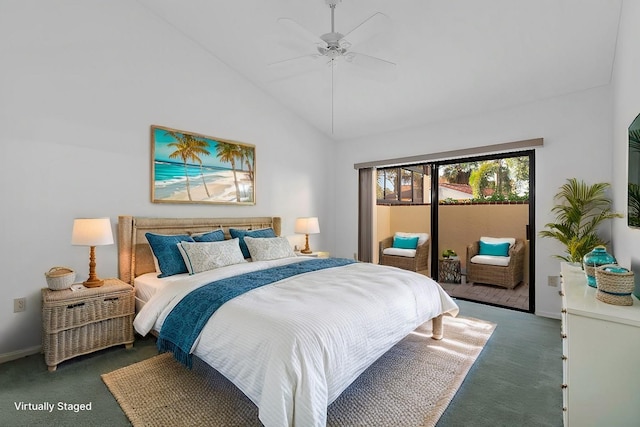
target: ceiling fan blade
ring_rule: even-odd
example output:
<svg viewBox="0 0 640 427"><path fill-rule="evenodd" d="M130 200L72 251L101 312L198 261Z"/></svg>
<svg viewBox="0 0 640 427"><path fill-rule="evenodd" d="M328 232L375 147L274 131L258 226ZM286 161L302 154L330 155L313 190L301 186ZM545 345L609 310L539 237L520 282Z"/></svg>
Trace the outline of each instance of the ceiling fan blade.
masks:
<svg viewBox="0 0 640 427"><path fill-rule="evenodd" d="M303 62L309 63L313 62L313 64L318 63L318 59L324 57L319 54L310 54L308 55L304 55L296 57L286 59L274 62L267 64L270 66L278 66L285 65L287 66L292 64L305 63Z"/></svg>
<svg viewBox="0 0 640 427"><path fill-rule="evenodd" d="M370 75L378 80L387 81L396 79L396 64L390 61L364 54L355 52L350 52L344 55L345 61L360 67Z"/></svg>
<svg viewBox="0 0 640 427"><path fill-rule="evenodd" d="M371 16L347 33L345 35L343 39L349 42L351 45L358 46L373 37L388 30L391 24L390 18L387 15L377 12Z"/></svg>
<svg viewBox="0 0 640 427"><path fill-rule="evenodd" d="M324 64L326 58L319 54L311 54L291 58L275 62L268 64L270 69L276 73L279 79L284 79L306 74L321 70Z"/></svg>
<svg viewBox="0 0 640 427"><path fill-rule="evenodd" d="M291 35L300 40L313 44L319 44L326 47L326 43L318 36L314 34L302 26L294 20L290 18L279 18L278 22L285 31L291 36Z"/></svg>

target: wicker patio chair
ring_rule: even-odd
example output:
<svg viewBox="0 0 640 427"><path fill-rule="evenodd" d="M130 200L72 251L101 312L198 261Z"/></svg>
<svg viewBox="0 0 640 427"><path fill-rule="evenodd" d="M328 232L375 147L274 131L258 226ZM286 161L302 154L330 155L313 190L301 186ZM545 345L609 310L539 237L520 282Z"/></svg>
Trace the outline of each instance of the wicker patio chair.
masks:
<svg viewBox="0 0 640 427"><path fill-rule="evenodd" d="M411 257L394 255L388 255L383 253L384 249L393 246L393 235L379 242L379 264L398 267L407 270L424 272L428 275L428 263L430 247L430 239L428 239L422 244L417 246L415 257Z"/></svg>
<svg viewBox="0 0 640 427"><path fill-rule="evenodd" d="M521 239L516 239L516 242L510 247L509 252L510 260L508 266L500 266L481 264L471 262L471 258L479 253L479 240L467 246L466 263L466 278L467 282L490 284L512 289L523 281L524 273L525 241Z"/></svg>

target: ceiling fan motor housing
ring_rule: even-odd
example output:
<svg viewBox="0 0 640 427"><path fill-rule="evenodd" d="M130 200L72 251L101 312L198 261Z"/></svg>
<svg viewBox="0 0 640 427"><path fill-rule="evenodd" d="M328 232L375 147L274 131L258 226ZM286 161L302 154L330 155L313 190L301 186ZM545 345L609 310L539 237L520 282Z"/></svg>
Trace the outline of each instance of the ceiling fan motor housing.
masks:
<svg viewBox="0 0 640 427"><path fill-rule="evenodd" d="M342 56L346 53L349 46L345 43L341 43L342 38L345 37L340 33L334 32L324 34L320 37L327 45L326 47L318 46L317 49L319 53L332 59Z"/></svg>

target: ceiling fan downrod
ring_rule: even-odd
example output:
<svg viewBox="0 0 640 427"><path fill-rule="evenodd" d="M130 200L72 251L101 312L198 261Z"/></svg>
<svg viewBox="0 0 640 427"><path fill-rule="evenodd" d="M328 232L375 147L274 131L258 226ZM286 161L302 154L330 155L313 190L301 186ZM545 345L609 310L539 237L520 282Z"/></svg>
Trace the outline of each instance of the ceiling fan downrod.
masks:
<svg viewBox="0 0 640 427"><path fill-rule="evenodd" d="M327 45L327 47L318 46L318 52L332 60L340 56L343 56L347 51L347 46L340 46L340 40L345 36L335 31L335 9L337 5L341 0L326 0L326 4L330 7L331 15L331 32L324 34L320 37Z"/></svg>

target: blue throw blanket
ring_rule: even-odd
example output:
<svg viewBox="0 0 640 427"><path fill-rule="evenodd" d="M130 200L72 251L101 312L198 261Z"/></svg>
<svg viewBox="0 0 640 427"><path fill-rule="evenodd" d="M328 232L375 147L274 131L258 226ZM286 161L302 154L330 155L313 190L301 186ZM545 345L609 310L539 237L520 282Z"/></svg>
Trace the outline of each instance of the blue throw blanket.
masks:
<svg viewBox="0 0 640 427"><path fill-rule="evenodd" d="M195 341L203 328L215 311L226 302L250 290L296 275L323 269L347 265L356 262L350 259L334 258L315 259L247 273L215 281L194 290L187 295L174 307L165 320L161 329L157 343L160 352L171 351L176 359L188 367L192 366L190 351Z"/></svg>

